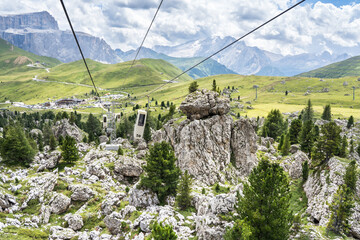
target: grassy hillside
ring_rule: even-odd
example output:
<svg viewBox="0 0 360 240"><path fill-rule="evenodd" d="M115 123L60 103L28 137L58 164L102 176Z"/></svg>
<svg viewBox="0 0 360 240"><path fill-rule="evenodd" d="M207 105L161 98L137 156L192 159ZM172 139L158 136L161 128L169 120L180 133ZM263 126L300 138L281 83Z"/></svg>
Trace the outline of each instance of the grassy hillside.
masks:
<svg viewBox="0 0 360 240"><path fill-rule="evenodd" d="M34 54L23 50L14 46L2 39L0 39L0 75L6 75L13 74L17 72L23 72L32 71L32 68L25 66L29 64L34 64L37 62L41 63L45 63L47 67L53 67L62 63L58 60L53 58L40 56Z"/></svg>
<svg viewBox="0 0 360 240"><path fill-rule="evenodd" d="M356 56L343 61L331 64L321 68L317 69L298 75L298 76L305 77L326 78L337 78L349 76L360 76L360 56Z"/></svg>

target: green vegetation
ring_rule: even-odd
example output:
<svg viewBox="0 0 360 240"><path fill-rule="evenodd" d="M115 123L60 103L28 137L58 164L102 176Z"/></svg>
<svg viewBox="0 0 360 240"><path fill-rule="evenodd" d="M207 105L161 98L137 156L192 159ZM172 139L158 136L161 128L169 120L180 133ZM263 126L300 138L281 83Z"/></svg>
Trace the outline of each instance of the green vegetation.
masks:
<svg viewBox="0 0 360 240"><path fill-rule="evenodd" d="M239 219L244 222L238 222L242 228L247 229L242 234L250 235L250 239L288 239L290 229L293 217L290 208L290 199L291 197L289 185L289 181L282 167L276 163L271 163L267 160L261 160L256 168L254 168L248 179L249 183L244 183L243 196L239 196L237 211L239 215ZM240 230L236 226L231 231L235 232ZM239 233L235 235L239 236Z"/></svg>
<svg viewBox="0 0 360 240"><path fill-rule="evenodd" d="M153 239L156 240L175 240L177 239L177 235L176 234L173 230L172 226L162 223L155 222L153 225L151 233Z"/></svg>
<svg viewBox="0 0 360 240"><path fill-rule="evenodd" d="M299 137L302 127L302 121L299 119L295 119L291 122L289 131L290 139L290 143L293 144L297 144L299 141Z"/></svg>
<svg viewBox="0 0 360 240"><path fill-rule="evenodd" d="M181 209L179 210L185 210L191 206L191 200L192 198L190 194L191 194L191 190L192 180L190 175L189 175L187 169L184 174L182 176L179 183L177 191L178 191L178 194L176 199L178 207Z"/></svg>
<svg viewBox="0 0 360 240"><path fill-rule="evenodd" d="M14 125L7 128L5 133L5 137L0 146L0 153L5 162L12 165L18 165L25 166L29 165L32 161L35 155L35 151L31 145L29 139L25 135L23 128L19 125Z"/></svg>
<svg viewBox="0 0 360 240"><path fill-rule="evenodd" d="M66 136L62 146L61 145L62 155L63 160L67 163L72 163L76 162L79 158L79 154L77 149L76 147L76 143L75 139L69 136Z"/></svg>
<svg viewBox="0 0 360 240"><path fill-rule="evenodd" d="M272 110L271 110L267 117L265 121L264 126L267 130L267 136L271 137L274 139L276 139L281 136L284 131L286 128L287 124L285 123L282 115L278 109L274 109Z"/></svg>
<svg viewBox="0 0 360 240"><path fill-rule="evenodd" d="M331 108L330 104L326 104L328 105L325 105L324 110L321 117L323 120L331 121Z"/></svg>
<svg viewBox="0 0 360 240"><path fill-rule="evenodd" d="M198 88L199 86L196 81L192 81L189 86L189 93L195 92Z"/></svg>
<svg viewBox="0 0 360 240"><path fill-rule="evenodd" d="M160 203L164 204L167 196L176 194L177 185L179 178L180 173L180 169L175 165L176 159L174 152L172 148L168 143L164 141L160 143L155 143L154 146L149 148L149 154L146 158L147 164L144 168L146 175L141 177L140 186L150 189L157 194L159 199Z"/></svg>

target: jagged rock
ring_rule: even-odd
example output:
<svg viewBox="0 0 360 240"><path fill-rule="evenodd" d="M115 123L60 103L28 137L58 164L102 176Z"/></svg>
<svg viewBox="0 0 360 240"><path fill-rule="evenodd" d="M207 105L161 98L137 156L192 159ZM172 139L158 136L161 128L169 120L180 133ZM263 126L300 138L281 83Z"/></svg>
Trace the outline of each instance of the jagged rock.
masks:
<svg viewBox="0 0 360 240"><path fill-rule="evenodd" d="M232 117L225 115L221 116L217 115L206 119L192 121L188 120L181 122L178 126L171 121L163 126L162 130L157 131L153 138L154 142L166 141L170 142L174 149L177 160L178 158L177 165L183 171L188 170L189 174L193 176L198 180L211 185L220 181L225 181L224 176L221 172L230 164L230 149L231 131Z"/></svg>
<svg viewBox="0 0 360 240"><path fill-rule="evenodd" d="M139 141L135 144L137 144L137 148L136 149L140 151L141 150L143 150L147 149L147 142L146 144L145 140L141 139L142 140L137 140Z"/></svg>
<svg viewBox="0 0 360 240"><path fill-rule="evenodd" d="M134 206L137 207L142 207L144 208L149 206L158 205L159 203L159 199L158 201L157 195L149 190L145 189L138 189L136 184L129 192L129 204Z"/></svg>
<svg viewBox="0 0 360 240"><path fill-rule="evenodd" d="M16 198L13 196L2 191L0 191L0 206L2 210L3 211L7 209L12 207L17 204Z"/></svg>
<svg viewBox="0 0 360 240"><path fill-rule="evenodd" d="M42 205L40 211L40 222L44 224L47 224L49 222L51 213L51 210L49 206Z"/></svg>
<svg viewBox="0 0 360 240"><path fill-rule="evenodd" d="M108 215L113 212L114 208L114 207L119 205L121 201L126 195L125 193L121 192L117 193L111 192L107 194L104 201L102 202L101 206L101 210L103 215Z"/></svg>
<svg viewBox="0 0 360 240"><path fill-rule="evenodd" d="M100 144L103 143L107 143L109 140L109 138L105 135L103 135L99 137L99 140Z"/></svg>
<svg viewBox="0 0 360 240"><path fill-rule="evenodd" d="M189 119L194 119L198 120L209 116L218 115L223 115L229 112L230 108L229 100L224 98L220 98L218 93L204 89L203 90L199 90L192 93L187 96L185 100L181 104L179 108L184 114L186 114Z"/></svg>
<svg viewBox="0 0 360 240"><path fill-rule="evenodd" d="M83 159L86 164L90 164L99 162L106 163L115 162L115 154L109 151L103 151L96 149L92 149L85 155L84 159Z"/></svg>
<svg viewBox="0 0 360 240"><path fill-rule="evenodd" d="M68 208L71 202L71 199L68 197L62 194L56 194L50 201L49 206L50 204L51 212L56 214L60 214L66 211Z"/></svg>
<svg viewBox="0 0 360 240"><path fill-rule="evenodd" d="M214 215L221 214L225 214L229 212L234 210L234 207L236 202L236 198L235 194L221 194L214 196L211 194L206 196L199 194L195 194L192 201L197 211L197 216L201 216L213 214Z"/></svg>
<svg viewBox="0 0 360 240"><path fill-rule="evenodd" d="M125 206L120 212L120 213L122 217L123 218L130 217L131 214L137 210L136 207L129 205Z"/></svg>
<svg viewBox="0 0 360 240"><path fill-rule="evenodd" d="M121 181L128 177L131 178L137 178L142 174L143 170L141 166L142 162L138 160L131 158L127 156L119 156L119 160L115 162L114 174L116 175L118 180Z"/></svg>
<svg viewBox="0 0 360 240"><path fill-rule="evenodd" d="M120 214L117 212L112 212L112 213L104 218L104 222L106 226L109 230L111 234L115 235L121 232L121 224L123 221L121 214Z"/></svg>
<svg viewBox="0 0 360 240"><path fill-rule="evenodd" d="M317 119L319 120L316 120L315 125L321 126L327 123L329 123L329 121L321 119Z"/></svg>
<svg viewBox="0 0 360 240"><path fill-rule="evenodd" d="M147 151L145 150L140 150L138 154L137 153L136 158L141 159L145 158L145 157L147 153Z"/></svg>
<svg viewBox="0 0 360 240"><path fill-rule="evenodd" d="M39 172L45 169L52 169L56 167L59 162L61 158L61 152L57 150L47 153L38 155L39 159L38 161L40 164L39 169L38 167L37 172Z"/></svg>
<svg viewBox="0 0 360 240"><path fill-rule="evenodd" d="M81 216L77 214L70 214L72 213L65 215L64 220L67 221L69 228L73 229L75 231L80 230L83 226L83 220Z"/></svg>
<svg viewBox="0 0 360 240"><path fill-rule="evenodd" d="M308 205L307 212L311 217L314 221L319 222L319 226L326 226L330 217L330 213L329 206L332 203L333 197L337 190L340 185L344 183L343 176L345 172L345 167L336 157L332 157L328 162L320 173L321 174L314 172L313 174L309 175L308 179L304 185L304 190L308 199Z"/></svg>
<svg viewBox="0 0 360 240"><path fill-rule="evenodd" d="M257 136L249 120L245 119L240 119L233 123L232 126L231 143L231 147L233 154L235 165L235 167L239 169L242 175L246 175L250 174L251 170L257 165L258 161L256 155L257 147L256 140Z"/></svg>
<svg viewBox="0 0 360 240"><path fill-rule="evenodd" d="M55 126L52 129L53 132L57 139L60 136L66 137L64 136L70 136L74 138L78 143L80 143L86 134L80 129L75 125L71 125L67 119L64 119L59 122L57 122Z"/></svg>
<svg viewBox="0 0 360 240"><path fill-rule="evenodd" d="M225 233L226 228L228 227L232 227L232 224L224 221L220 221L218 217L214 216L198 216L195 218L196 226L196 230L197 236L199 240L222 240Z"/></svg>
<svg viewBox="0 0 360 240"><path fill-rule="evenodd" d="M111 143L115 144L119 144L123 147L121 148L125 148L127 149L132 148L132 146L128 139L118 138L116 139Z"/></svg>
<svg viewBox="0 0 360 240"><path fill-rule="evenodd" d="M59 226L52 226L50 229L50 235L49 239L54 240L69 240L75 236L76 236L76 234L74 230L70 228L63 228Z"/></svg>
<svg viewBox="0 0 360 240"><path fill-rule="evenodd" d="M96 162L92 163L91 164L86 166L86 172L90 174L91 175L97 176L99 179L103 179L110 174L110 173L109 169L105 168L100 160Z"/></svg>
<svg viewBox="0 0 360 240"><path fill-rule="evenodd" d="M31 187L30 191L28 192L26 201L22 204L21 208L26 208L27 206L28 201L32 200L33 199L39 199L39 203L44 201L44 195L47 193L51 193L53 190L57 182L58 177L57 170L56 168L53 173L41 173L36 175L38 176L29 179L28 183Z"/></svg>
<svg viewBox="0 0 360 240"><path fill-rule="evenodd" d="M297 151L294 155L287 157L280 165L288 172L290 177L294 179L298 179L298 178L302 177L302 165L305 161L309 161L308 157L307 156L304 152L300 151Z"/></svg>
<svg viewBox="0 0 360 240"><path fill-rule="evenodd" d="M84 185L78 184L74 185L70 185L69 187L69 190L73 192L71 196L71 199L74 201L86 201L93 197L95 194L95 192L89 187Z"/></svg>
<svg viewBox="0 0 360 240"><path fill-rule="evenodd" d="M91 145L87 143L79 142L81 143L77 143L76 145L79 152L87 152L91 149Z"/></svg>
<svg viewBox="0 0 360 240"><path fill-rule="evenodd" d="M43 135L42 131L39 129L32 129L30 132L31 135L37 135L35 136Z"/></svg>
<svg viewBox="0 0 360 240"><path fill-rule="evenodd" d="M17 219L11 218L6 218L6 225L10 226L14 226L18 228L21 226L21 222Z"/></svg>
<svg viewBox="0 0 360 240"><path fill-rule="evenodd" d="M292 154L296 153L299 149L300 151L300 145L298 144L294 144L296 145L291 145L290 149L290 153Z"/></svg>

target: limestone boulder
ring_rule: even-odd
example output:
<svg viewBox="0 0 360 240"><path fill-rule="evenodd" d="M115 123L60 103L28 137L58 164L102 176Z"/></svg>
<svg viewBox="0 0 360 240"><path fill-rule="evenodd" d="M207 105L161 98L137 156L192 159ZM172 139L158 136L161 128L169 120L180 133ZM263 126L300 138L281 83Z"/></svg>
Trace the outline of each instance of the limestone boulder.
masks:
<svg viewBox="0 0 360 240"><path fill-rule="evenodd" d="M75 231L76 231L80 230L83 226L83 218L78 214L70 214L72 213L65 215L64 219L67 221L69 228L70 228Z"/></svg>
<svg viewBox="0 0 360 240"><path fill-rule="evenodd" d="M71 199L74 201L86 201L92 198L95 194L95 193L89 186L78 184L74 184L76 185L71 185L69 186L69 190L73 192L71 196Z"/></svg>
<svg viewBox="0 0 360 240"><path fill-rule="evenodd" d="M69 240L76 236L76 232L73 229L69 228L65 228L58 226L52 226L50 229L50 235L49 239L56 240Z"/></svg>
<svg viewBox="0 0 360 240"><path fill-rule="evenodd" d="M290 177L293 179L298 179L302 177L302 166L305 161L309 161L308 157L305 153L301 151L297 151L296 153L286 158L280 165L288 172Z"/></svg>
<svg viewBox="0 0 360 240"><path fill-rule="evenodd" d="M112 213L104 218L104 222L106 226L109 230L111 234L115 235L121 233L121 224L123 221L121 214L120 214L117 212L112 212Z"/></svg>
<svg viewBox="0 0 360 240"><path fill-rule="evenodd" d="M136 207L141 207L145 208L149 206L159 205L159 201L157 195L149 190L145 189L138 189L136 184L134 186L129 192L129 204Z"/></svg>
<svg viewBox="0 0 360 240"><path fill-rule="evenodd" d="M204 89L203 90L199 90L192 93L187 96L185 100L181 104L179 108L184 114L186 114L189 119L194 120L194 119L198 120L209 116L218 115L224 115L229 112L230 108L229 100L225 98L220 98L218 93Z"/></svg>
<svg viewBox="0 0 360 240"><path fill-rule="evenodd" d="M79 128L74 124L75 125L71 125L68 120L69 119L64 119L58 122L57 122L55 126L53 126L52 130L57 139L60 136L64 136L62 137L70 136L74 138L78 143L82 142L82 140L86 134Z"/></svg>
<svg viewBox="0 0 360 240"><path fill-rule="evenodd" d="M119 156L119 158L115 163L114 173L117 177L118 180L123 180L126 178L137 178L141 175L143 171L142 167L141 167L144 162L127 156Z"/></svg>
<svg viewBox="0 0 360 240"><path fill-rule="evenodd" d="M68 197L62 194L56 194L50 201L50 206L51 212L56 214L60 214L66 211L67 211L68 208L71 202L71 199Z"/></svg>

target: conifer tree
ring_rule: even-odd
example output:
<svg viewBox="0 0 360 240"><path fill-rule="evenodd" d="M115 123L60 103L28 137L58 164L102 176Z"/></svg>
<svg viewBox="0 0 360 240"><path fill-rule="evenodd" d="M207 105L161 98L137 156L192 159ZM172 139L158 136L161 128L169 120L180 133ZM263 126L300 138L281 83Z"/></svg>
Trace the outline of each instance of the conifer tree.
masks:
<svg viewBox="0 0 360 240"><path fill-rule="evenodd" d="M212 86L212 91L216 92L217 90L216 80L214 78Z"/></svg>
<svg viewBox="0 0 360 240"><path fill-rule="evenodd" d="M63 144L64 138L61 134L58 138L58 142L60 146Z"/></svg>
<svg viewBox="0 0 360 240"><path fill-rule="evenodd" d="M308 178L309 170L308 161L305 161L302 165L302 179L304 183Z"/></svg>
<svg viewBox="0 0 360 240"><path fill-rule="evenodd" d="M284 134L282 134L279 142L278 149L280 151L281 151L284 141Z"/></svg>
<svg viewBox="0 0 360 240"><path fill-rule="evenodd" d="M290 148L290 138L289 133L287 133L284 138L284 142L282 148L281 147L281 152L283 156L287 156L289 154Z"/></svg>
<svg viewBox="0 0 360 240"><path fill-rule="evenodd" d="M348 120L347 124L347 128L350 129L354 124L354 119L352 115L351 115Z"/></svg>
<svg viewBox="0 0 360 240"><path fill-rule="evenodd" d="M299 140L300 144L300 148L303 152L308 153L309 156L311 156L311 152L314 144L313 122L310 120L305 122L300 133Z"/></svg>
<svg viewBox="0 0 360 240"><path fill-rule="evenodd" d="M150 125L147 120L147 123L145 125L144 133L143 137L146 142L149 143L147 142L151 141L152 138L151 133Z"/></svg>
<svg viewBox="0 0 360 240"><path fill-rule="evenodd" d="M277 137L281 136L281 135L284 131L286 128L286 123L285 123L282 115L278 109L274 109L272 110L271 110L266 119L264 125L266 128L268 132L268 136L274 138L272 139L277 139Z"/></svg>
<svg viewBox="0 0 360 240"><path fill-rule="evenodd" d="M302 119L304 124L305 122L310 120L313 121L314 114L314 110L313 110L311 101L309 98L307 105L302 114Z"/></svg>
<svg viewBox="0 0 360 240"><path fill-rule="evenodd" d="M314 163L321 164L324 162L329 160L332 156L337 155L339 154L340 150L341 143L341 139L340 134L341 130L334 122L331 122L324 124L321 129L321 131L322 135L320 136L316 146L314 158Z"/></svg>
<svg viewBox="0 0 360 240"><path fill-rule="evenodd" d="M356 161L354 160L350 162L346 169L345 175L344 176L344 180L346 185L349 189L351 192L355 193L356 189L357 175L357 170Z"/></svg>
<svg viewBox="0 0 360 240"><path fill-rule="evenodd" d="M119 155L124 155L124 152L121 146L119 146L117 153Z"/></svg>
<svg viewBox="0 0 360 240"><path fill-rule="evenodd" d="M189 93L195 92L197 90L199 86L197 83L197 81L192 81L190 85L189 86L188 91L189 89Z"/></svg>
<svg viewBox="0 0 360 240"><path fill-rule="evenodd" d="M271 163L267 160L261 160L256 168L254 168L249 176L248 181L250 183L244 183L243 196L239 196L237 211L239 215L240 220L244 220L246 224L251 229L251 235L250 239L270 239L274 240L281 239L288 239L290 228L292 223L293 215L289 208L290 206L290 196L289 181L282 167L276 163Z"/></svg>
<svg viewBox="0 0 360 240"><path fill-rule="evenodd" d="M51 128L52 127L48 124L45 124L44 127L43 132L43 136L45 145L49 145L50 143L50 139L51 135L53 135Z"/></svg>
<svg viewBox="0 0 360 240"><path fill-rule="evenodd" d="M92 113L90 113L87 121L85 127L85 131L90 135L92 133L94 138L93 142L98 136L100 136L102 132L102 128L101 123ZM90 136L89 137L90 139Z"/></svg>
<svg viewBox="0 0 360 240"><path fill-rule="evenodd" d="M75 139L69 136L66 136L64 140L63 144L61 147L63 160L68 163L73 163L79 159L79 156L78 151L76 147L76 143Z"/></svg>
<svg viewBox="0 0 360 240"><path fill-rule="evenodd" d="M353 154L354 152L354 142L352 138L350 141L350 153Z"/></svg>
<svg viewBox="0 0 360 240"><path fill-rule="evenodd" d="M325 106L325 107L321 117L323 120L331 121L331 108L330 104L326 105Z"/></svg>
<svg viewBox="0 0 360 240"><path fill-rule="evenodd" d="M4 138L0 146L0 153L5 163L8 163L14 165L27 166L31 163L36 152L35 151L26 137L23 127L18 124L14 126L9 126L6 130ZM35 144L36 146L36 141Z"/></svg>
<svg viewBox="0 0 360 240"><path fill-rule="evenodd" d="M38 144L38 148L41 153L44 149L44 146L43 141L42 134L39 134L38 137L38 142L37 140Z"/></svg>
<svg viewBox="0 0 360 240"><path fill-rule="evenodd" d="M179 183L178 190L177 203L178 207L182 210L185 210L191 206L191 190L192 180L190 175L189 175L187 169L184 174L182 176Z"/></svg>
<svg viewBox="0 0 360 240"><path fill-rule="evenodd" d="M157 240L175 240L177 239L177 235L176 234L173 230L172 226L166 224L165 226L163 222L160 223L156 222L153 225L151 233L152 237L152 239Z"/></svg>
<svg viewBox="0 0 360 240"><path fill-rule="evenodd" d="M57 143L54 135L52 134L51 133L50 140L50 144L49 142L50 150L55 150L57 146Z"/></svg>
<svg viewBox="0 0 360 240"><path fill-rule="evenodd" d="M299 119L294 119L291 123L289 131L290 137L290 143L292 144L296 144L300 141L298 141L299 135L301 131L302 127L302 121Z"/></svg>
<svg viewBox="0 0 360 240"><path fill-rule="evenodd" d="M147 164L144 168L146 175L142 177L140 182L140 186L150 189L157 194L159 199L160 203L164 204L167 196L176 194L177 185L179 178L180 173L180 169L175 165L176 159L174 152L172 148L167 142L164 141L160 143L155 143L149 150L149 154L146 158Z"/></svg>

